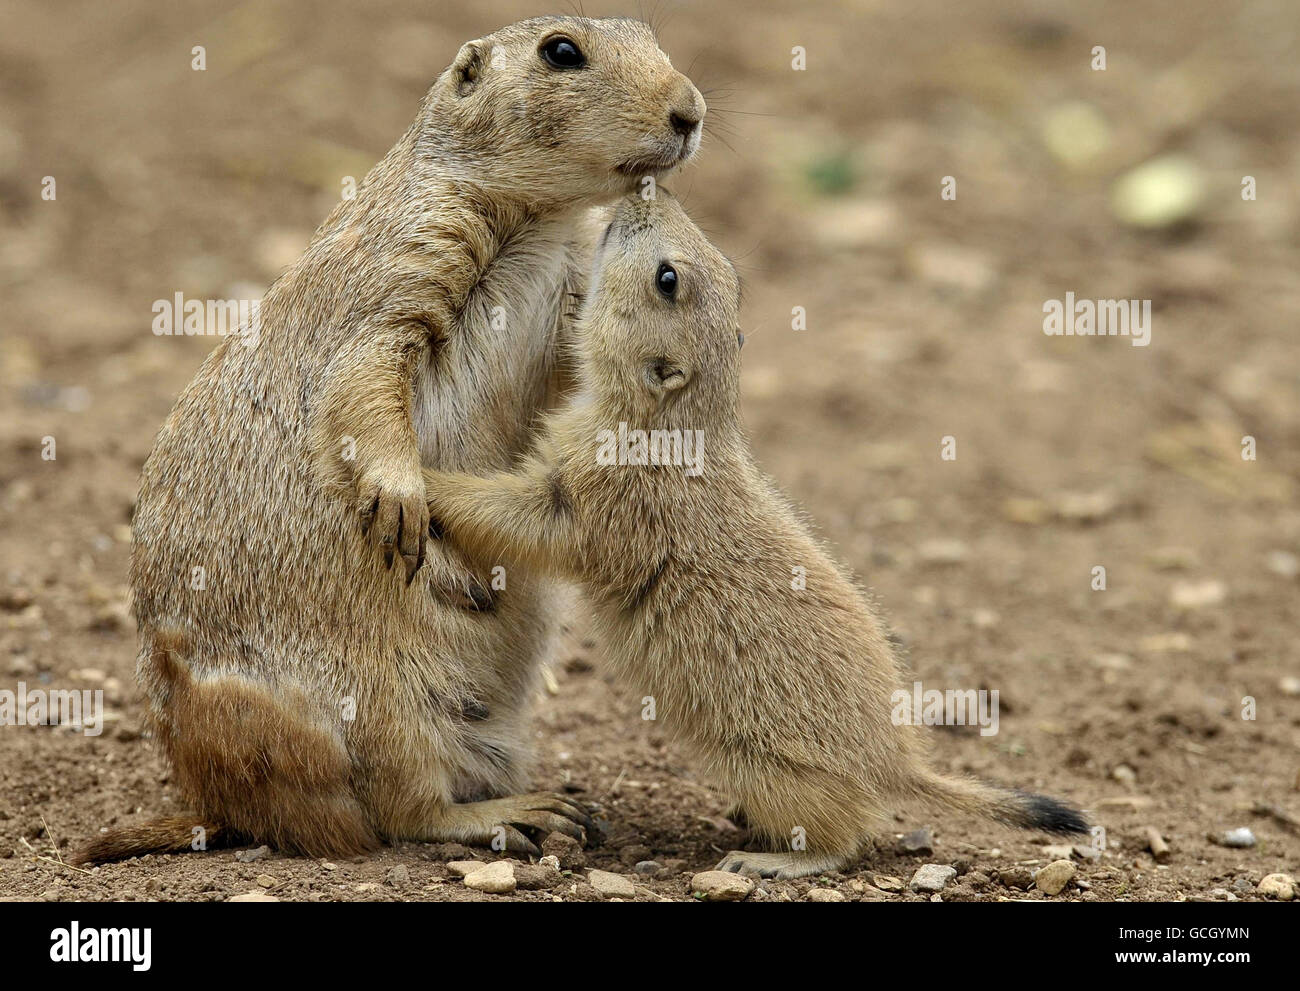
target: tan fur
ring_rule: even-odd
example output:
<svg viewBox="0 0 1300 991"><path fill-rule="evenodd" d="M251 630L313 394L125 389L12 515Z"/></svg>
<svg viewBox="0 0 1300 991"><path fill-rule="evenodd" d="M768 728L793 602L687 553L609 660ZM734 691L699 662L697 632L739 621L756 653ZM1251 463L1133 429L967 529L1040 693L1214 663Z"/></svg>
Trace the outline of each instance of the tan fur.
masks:
<svg viewBox="0 0 1300 991"><path fill-rule="evenodd" d="M595 623L614 668L636 693L654 697L658 717L693 748L711 777L736 800L758 837L775 852L729 854L720 867L788 878L836 868L851 860L869 833L885 824L891 802L924 797L1018 825L1080 831L1083 819L1053 800L936 774L928 765L920 730L891 721L891 693L903 683L897 661L865 596L809 533L809 527L752 461L739 418L738 282L731 264L705 239L663 189L655 202L625 198L601 244L580 324L580 391L570 406L548 418L540 448L516 472L479 476L425 472L431 512L451 542L476 556L546 571L580 582L593 603ZM680 466L599 464L600 430L616 431L622 422L630 429L703 432L702 473L692 478ZM657 267L666 260L678 271L679 287L671 303L656 288ZM806 569L806 589L792 587L794 568Z"/></svg>
<svg viewBox="0 0 1300 991"><path fill-rule="evenodd" d="M488 843L501 826L512 849L535 851L526 834L557 828L578 836L587 817L567 798L527 795L530 702L551 622L546 580L512 571L505 591L491 589L487 562L426 544L427 512L421 466L480 471L504 467L530 443L538 413L553 401L566 373L558 345L582 275L576 267L586 210L636 186L643 175L662 176L694 152L703 100L658 48L649 29L636 21L550 17L525 21L465 45L429 91L411 128L319 229L302 258L271 287L262 303L257 340L228 339L213 350L163 426L144 471L135 514L132 580L140 638L138 669L155 730L197 819L288 850L311 854L346 853L398 838ZM174 822L151 840L149 831L108 833L84 852L90 860L173 847ZM539 44L559 33L574 39L589 59L582 70L557 71L539 59Z"/></svg>

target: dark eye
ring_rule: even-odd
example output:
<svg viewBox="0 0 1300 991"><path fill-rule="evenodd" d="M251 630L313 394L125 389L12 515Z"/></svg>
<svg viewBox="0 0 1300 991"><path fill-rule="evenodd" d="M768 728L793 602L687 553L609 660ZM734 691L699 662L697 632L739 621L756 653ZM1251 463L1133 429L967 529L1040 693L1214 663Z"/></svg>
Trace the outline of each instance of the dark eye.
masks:
<svg viewBox="0 0 1300 991"><path fill-rule="evenodd" d="M678 284L678 277L674 268L667 263L661 263L656 274L656 286L661 295L670 300L674 299Z"/></svg>
<svg viewBox="0 0 1300 991"><path fill-rule="evenodd" d="M568 38L562 36L549 39L543 43L539 49L540 56L552 68L564 70L581 68L586 65L586 59L575 42Z"/></svg>
<svg viewBox="0 0 1300 991"><path fill-rule="evenodd" d="M737 332L738 349L743 348L745 341L745 337L743 332Z"/></svg>

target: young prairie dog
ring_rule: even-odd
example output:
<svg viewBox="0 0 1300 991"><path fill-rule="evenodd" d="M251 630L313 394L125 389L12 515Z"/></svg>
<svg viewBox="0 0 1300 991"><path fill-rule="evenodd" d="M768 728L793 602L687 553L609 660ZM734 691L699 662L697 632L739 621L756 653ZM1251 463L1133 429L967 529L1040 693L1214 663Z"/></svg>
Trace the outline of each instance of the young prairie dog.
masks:
<svg viewBox="0 0 1300 991"><path fill-rule="evenodd" d="M345 856L394 839L492 844L535 854L538 835L555 829L580 838L590 819L568 797L525 793L531 757L530 707L551 624L547 582L516 569L504 589L492 586L488 562L426 542L428 520L421 466L482 472L504 467L529 446L538 414L564 382L559 344L572 294L580 289L581 224L590 208L675 169L697 151L705 105L694 85L673 67L644 23L544 16L465 44L428 92L410 129L318 230L302 258L274 283L262 301L257 339L227 338L211 353L165 423L145 467L134 517L133 590L140 637L137 671L156 740L174 767L173 779L193 812L104 832L79 853L87 861L248 841L314 856Z"/></svg>
<svg viewBox="0 0 1300 991"><path fill-rule="evenodd" d="M718 867L786 879L840 868L852 860L869 834L884 826L891 802L919 799L981 814L1011 825L1064 833L1086 832L1084 817L1054 799L939 774L928 764L920 728L891 721L891 695L903 682L898 663L864 595L814 539L802 519L755 465L743 434L739 414L738 280L732 265L695 228L677 202L661 189L656 200L625 197L601 241L577 331L581 361L577 398L546 420L542 441L517 471L486 476L425 472L434 527L477 558L510 562L580 582L592 604L595 627L621 680L655 699L658 717L694 751L711 778L734 799L768 852L731 852ZM612 438L646 430L645 454L611 459ZM792 589L792 569L804 568L806 588Z"/></svg>

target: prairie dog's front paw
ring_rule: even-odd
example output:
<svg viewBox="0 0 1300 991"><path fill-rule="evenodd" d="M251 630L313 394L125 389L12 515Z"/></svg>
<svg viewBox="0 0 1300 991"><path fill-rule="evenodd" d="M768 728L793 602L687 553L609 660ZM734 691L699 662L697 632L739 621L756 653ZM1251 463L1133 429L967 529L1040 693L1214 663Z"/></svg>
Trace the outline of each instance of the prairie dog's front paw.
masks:
<svg viewBox="0 0 1300 991"><path fill-rule="evenodd" d="M386 567L390 568L399 554L404 564L408 584L425 559L425 537L430 523L422 476L416 464L407 469L400 470L366 469L357 478L357 507L363 535L372 538L383 554Z"/></svg>

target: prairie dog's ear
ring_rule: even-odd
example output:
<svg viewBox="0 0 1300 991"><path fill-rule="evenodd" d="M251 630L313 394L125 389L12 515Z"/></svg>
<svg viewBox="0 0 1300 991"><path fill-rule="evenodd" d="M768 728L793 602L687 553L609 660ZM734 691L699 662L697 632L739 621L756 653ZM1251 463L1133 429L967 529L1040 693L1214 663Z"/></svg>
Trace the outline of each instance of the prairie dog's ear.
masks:
<svg viewBox="0 0 1300 991"><path fill-rule="evenodd" d="M654 394L662 396L681 389L688 383L691 370L682 363L673 361L666 357L661 356L647 360L644 374L646 383Z"/></svg>
<svg viewBox="0 0 1300 991"><path fill-rule="evenodd" d="M477 88L487 64L486 44L480 39L465 43L459 51L450 69L452 85L459 97L467 97Z"/></svg>

